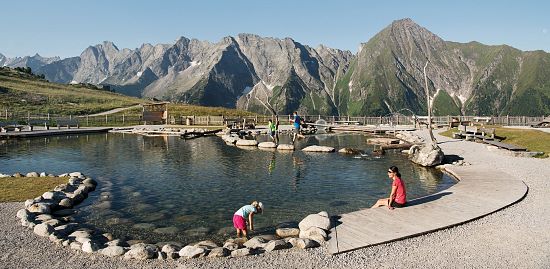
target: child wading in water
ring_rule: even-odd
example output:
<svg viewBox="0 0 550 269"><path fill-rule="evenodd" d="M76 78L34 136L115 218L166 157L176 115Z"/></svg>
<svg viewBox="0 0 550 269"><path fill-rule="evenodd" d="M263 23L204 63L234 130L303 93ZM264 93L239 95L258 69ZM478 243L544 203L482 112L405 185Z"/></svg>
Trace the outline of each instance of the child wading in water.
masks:
<svg viewBox="0 0 550 269"><path fill-rule="evenodd" d="M252 232L254 229L253 218L255 214L261 214L263 211L263 203L255 201L250 205L246 205L242 207L236 211L233 217L233 224L236 229L237 233L237 237L241 237L241 232L247 238L247 227L246 223L248 218L249 227Z"/></svg>

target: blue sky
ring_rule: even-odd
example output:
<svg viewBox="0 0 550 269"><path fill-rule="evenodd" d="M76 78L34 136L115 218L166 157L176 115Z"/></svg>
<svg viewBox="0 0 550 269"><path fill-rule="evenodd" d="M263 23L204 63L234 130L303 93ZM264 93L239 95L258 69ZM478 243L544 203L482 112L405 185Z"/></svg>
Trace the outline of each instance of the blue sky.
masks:
<svg viewBox="0 0 550 269"><path fill-rule="evenodd" d="M180 36L216 42L225 36L241 33L250 33L278 38L291 37L298 42L315 47L320 44L356 52L361 42L365 42L393 21L407 17L446 40L460 42L478 41L490 45L507 44L522 50L544 50L550 53L550 1L469 1L395 1L366 1L352 0L329 1L319 0L315 1L217 0L173 1L109 0L86 1L76 0L26 0L22 1L3 1L0 5L1 20L3 25L0 29L0 53L10 57L40 54L44 56L77 56L88 46L100 43L105 40L113 41L119 48L137 48L143 43L172 43Z"/></svg>

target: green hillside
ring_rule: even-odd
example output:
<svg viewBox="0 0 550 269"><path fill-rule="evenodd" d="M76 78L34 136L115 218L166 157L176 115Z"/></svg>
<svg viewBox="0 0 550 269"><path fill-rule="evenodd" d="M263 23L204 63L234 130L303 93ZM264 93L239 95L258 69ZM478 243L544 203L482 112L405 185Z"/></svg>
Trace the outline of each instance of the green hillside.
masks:
<svg viewBox="0 0 550 269"><path fill-rule="evenodd" d="M0 67L0 111L6 111L36 114L83 115L107 111L116 108L125 107L148 102L148 100L122 95L101 89L92 85L68 85L48 82L41 77L33 74L29 70ZM229 116L254 115L254 113L240 110L216 107L205 107L193 105L177 104L170 104L167 110L178 115L224 115ZM124 112L132 114L140 114L142 109L135 109Z"/></svg>

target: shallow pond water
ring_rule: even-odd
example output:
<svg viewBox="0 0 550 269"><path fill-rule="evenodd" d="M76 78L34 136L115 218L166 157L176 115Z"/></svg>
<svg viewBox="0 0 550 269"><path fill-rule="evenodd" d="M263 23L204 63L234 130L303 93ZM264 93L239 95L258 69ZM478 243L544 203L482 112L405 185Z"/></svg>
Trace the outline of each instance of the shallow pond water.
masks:
<svg viewBox="0 0 550 269"><path fill-rule="evenodd" d="M243 149L225 144L219 137L208 137L191 140L184 140L177 137L146 137L137 135L104 134L64 136L18 140L0 141L0 172L5 173L44 171L57 174L73 171L80 171L99 181L98 187L83 204L79 205L78 219L119 237L144 240L153 242L170 241L185 243L206 239L221 241L232 235L232 215L241 206L255 200L263 201L266 208L264 213L255 218L257 233L268 232L281 225L291 225L311 213L326 211L330 214L344 213L370 206L379 198L388 196L391 185L386 173L389 166L394 165L399 167L408 192L408 199L420 197L446 188L455 183L453 179L434 169L428 169L413 165L400 151L390 151L382 156L374 157L364 135L316 135L297 141L296 146L299 150L308 145L325 145L337 148L350 147L365 150L365 155L345 155L337 153L317 153L268 151L255 148ZM282 142L289 142L289 137L282 136ZM258 137L259 141L266 141L267 137Z"/></svg>

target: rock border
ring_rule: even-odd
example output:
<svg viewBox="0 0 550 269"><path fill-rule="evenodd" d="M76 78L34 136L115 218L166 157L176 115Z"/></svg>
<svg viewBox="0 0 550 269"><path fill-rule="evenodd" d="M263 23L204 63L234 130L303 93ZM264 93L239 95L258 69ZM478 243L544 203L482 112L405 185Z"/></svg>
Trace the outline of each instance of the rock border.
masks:
<svg viewBox="0 0 550 269"><path fill-rule="evenodd" d="M58 175L48 174L48 176L69 178L67 184L62 184L36 198L25 200L25 208L19 210L16 215L20 220L22 225L31 229L39 236L46 237L58 246L68 247L73 250L113 257L121 256L125 259L145 260L149 259L172 260L180 258L186 259L202 257L234 257L254 255L262 253L291 248L306 249L322 246L326 247L327 234L330 233L331 223L328 213L324 211L314 214L310 214L299 223L299 228L276 228L276 236L270 235L259 235L247 240L243 238L229 239L221 246L212 241L207 240L187 245L183 247L175 244L167 244L160 247L154 244L138 243L130 245L123 240L114 238L111 233L105 233L81 224L77 223L71 215L77 212L73 207L86 199L91 191L95 190L97 185L96 181L80 172L72 172ZM0 177L26 177L20 173L16 173L12 176L0 173ZM46 173L29 172L27 176L46 176Z"/></svg>

